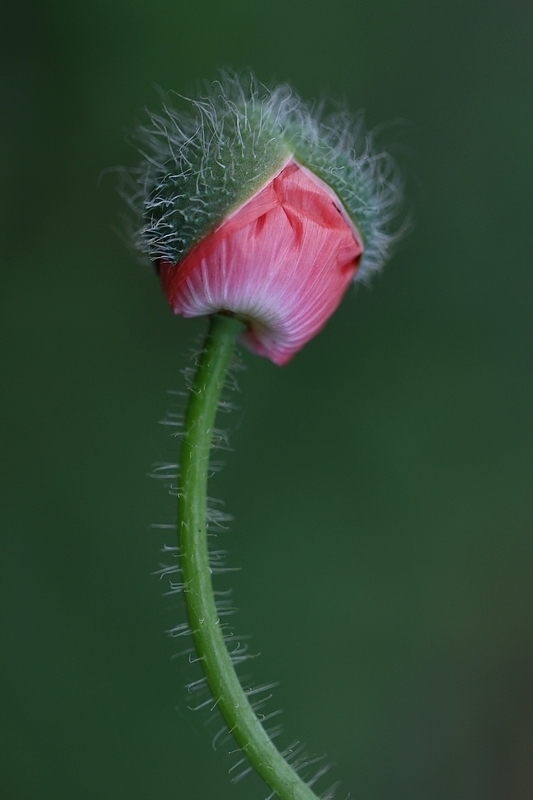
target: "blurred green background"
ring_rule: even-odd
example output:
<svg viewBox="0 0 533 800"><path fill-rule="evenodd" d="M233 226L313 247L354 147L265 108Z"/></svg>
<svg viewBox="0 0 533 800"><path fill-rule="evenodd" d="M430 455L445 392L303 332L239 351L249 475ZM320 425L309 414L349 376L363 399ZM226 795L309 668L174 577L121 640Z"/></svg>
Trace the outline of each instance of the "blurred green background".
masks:
<svg viewBox="0 0 533 800"><path fill-rule="evenodd" d="M179 604L153 576L167 535L149 524L173 521L173 500L147 475L153 462L172 458L177 444L158 423L171 405L167 390L183 388L180 370L205 323L172 318L154 276L140 267L119 236L124 211L110 167L137 163L127 134L159 101L156 87L187 92L198 78L213 76L217 66L253 67L261 81L288 80L308 100L325 92L365 111L368 128L386 123L378 139L400 162L415 225L380 278L347 297L324 331L283 370L245 353L238 410L229 420L233 448L211 490L237 518L226 538L231 564L243 567L230 579L240 612L233 622L263 655L249 669L255 682L281 680L270 709L284 708L285 744L298 738L336 762L330 778L344 781L338 796L379 800L526 800L533 797L532 304L532 146L533 5L522 2L383 2L208 0L204 2L21 2L3 7L0 48L2 211L1 335L2 523L2 761L0 793L6 800L263 798L267 793L253 777L231 786L226 752L213 753L203 717L187 710L185 659L170 659L181 648L163 632L184 619Z"/></svg>

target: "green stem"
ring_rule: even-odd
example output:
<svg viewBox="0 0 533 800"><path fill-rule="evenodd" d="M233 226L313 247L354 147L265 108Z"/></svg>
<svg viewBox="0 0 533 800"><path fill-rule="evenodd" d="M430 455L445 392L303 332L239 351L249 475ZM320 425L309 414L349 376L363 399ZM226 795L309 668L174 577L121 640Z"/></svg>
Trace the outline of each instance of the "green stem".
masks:
<svg viewBox="0 0 533 800"><path fill-rule="evenodd" d="M209 562L206 527L207 484L213 428L220 396L236 339L243 326L236 318L217 315L211 318L211 323L192 388L186 416L181 455L178 507L180 558L188 620L199 659L216 704L230 731L254 768L281 800L316 800L316 796L277 750L259 721L239 680L227 649L215 604Z"/></svg>

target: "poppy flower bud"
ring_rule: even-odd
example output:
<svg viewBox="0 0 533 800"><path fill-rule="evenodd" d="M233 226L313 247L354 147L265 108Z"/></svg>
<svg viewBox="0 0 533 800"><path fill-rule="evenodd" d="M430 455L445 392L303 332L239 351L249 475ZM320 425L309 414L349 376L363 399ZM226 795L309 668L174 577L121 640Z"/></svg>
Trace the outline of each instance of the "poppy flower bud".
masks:
<svg viewBox="0 0 533 800"><path fill-rule="evenodd" d="M399 190L394 180L394 168L386 155L373 155L367 138L361 147L358 126L346 112L318 116L285 85L269 91L250 77L246 81L233 74L223 74L220 80L206 86L206 95L188 101L191 109L183 114L166 102L162 115L149 114L150 124L138 131L145 159L135 176L138 189L131 201L142 219L135 243L156 265L164 291L174 313L189 317L221 312L235 314L247 324L242 340L253 351L282 366L321 329L340 302L351 279L364 280L386 260L392 237L385 231L397 204Z"/></svg>

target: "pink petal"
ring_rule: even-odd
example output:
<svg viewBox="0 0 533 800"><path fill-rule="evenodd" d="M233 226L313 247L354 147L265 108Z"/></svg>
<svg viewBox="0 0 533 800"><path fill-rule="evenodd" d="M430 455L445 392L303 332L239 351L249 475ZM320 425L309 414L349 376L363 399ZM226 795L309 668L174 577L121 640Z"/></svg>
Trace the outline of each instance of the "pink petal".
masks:
<svg viewBox="0 0 533 800"><path fill-rule="evenodd" d="M161 259L159 266L161 282L174 313L190 317L221 311L233 312L247 322L248 328L243 335L244 343L256 353L267 357L282 366L319 331L337 307L357 268L362 246L356 232L344 217L340 204L332 190L292 160L275 178L203 240L177 265Z"/></svg>

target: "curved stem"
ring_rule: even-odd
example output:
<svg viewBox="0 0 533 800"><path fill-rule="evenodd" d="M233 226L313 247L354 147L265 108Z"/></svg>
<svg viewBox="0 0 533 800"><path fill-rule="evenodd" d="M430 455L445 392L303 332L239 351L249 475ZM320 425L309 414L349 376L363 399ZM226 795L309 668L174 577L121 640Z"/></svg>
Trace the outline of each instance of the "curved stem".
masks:
<svg viewBox="0 0 533 800"><path fill-rule="evenodd" d="M184 586L184 595L189 624L197 652L209 687L227 726L253 767L281 800L316 800L316 796L278 751L261 725L237 676L225 643L215 604L209 562L206 528L207 483L213 427L220 396L236 338L242 330L242 324L235 318L218 315L211 317L211 323L192 388L185 421L184 437L182 443L178 500L180 560Z"/></svg>

